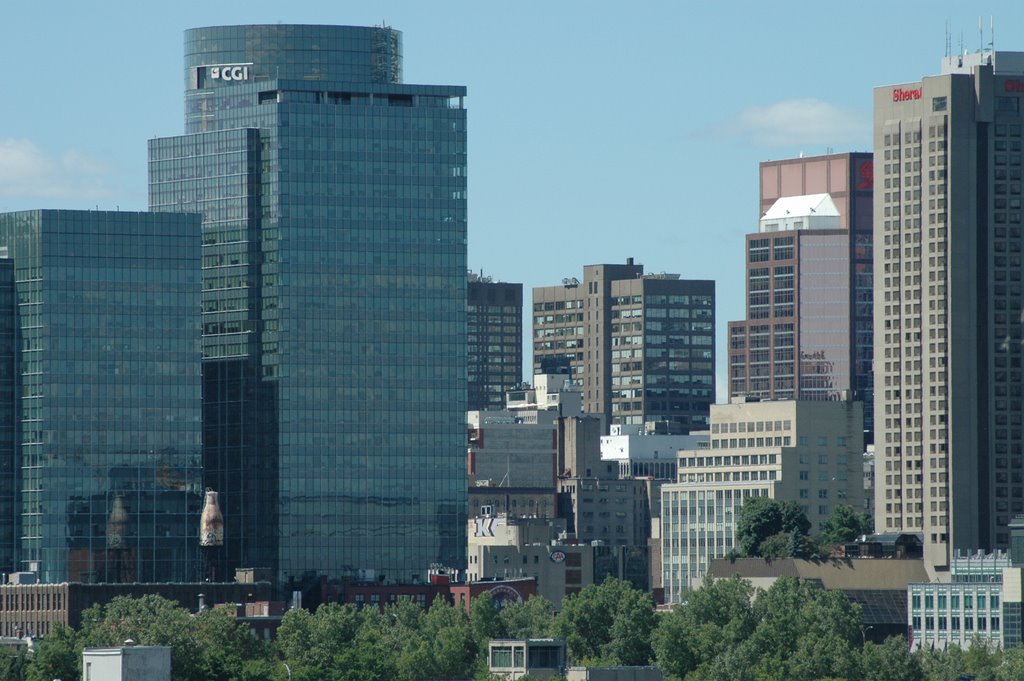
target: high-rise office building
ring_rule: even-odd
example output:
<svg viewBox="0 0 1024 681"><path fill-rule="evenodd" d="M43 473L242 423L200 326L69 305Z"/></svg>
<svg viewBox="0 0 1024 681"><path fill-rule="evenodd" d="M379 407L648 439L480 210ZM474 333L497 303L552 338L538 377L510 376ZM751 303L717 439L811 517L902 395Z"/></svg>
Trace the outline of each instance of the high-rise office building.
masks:
<svg viewBox="0 0 1024 681"><path fill-rule="evenodd" d="M858 152L764 162L760 167L760 219L757 232L746 236L745 268L747 293L746 320L729 323L729 396L747 395L767 399L834 400L848 392L865 403L865 438L870 443L873 430L872 387L872 209L873 171L871 154Z"/></svg>
<svg viewBox="0 0 1024 681"><path fill-rule="evenodd" d="M521 283L496 282L489 278L469 271L467 286L467 334L468 410L500 410L505 408L506 391L522 382L522 323L523 287Z"/></svg>
<svg viewBox="0 0 1024 681"><path fill-rule="evenodd" d="M0 568L14 570L18 537L17 531L19 512L17 507L18 469L17 407L19 396L17 392L17 293L15 289L14 264L9 257L0 257ZM0 256L6 256L1 249Z"/></svg>
<svg viewBox="0 0 1024 681"><path fill-rule="evenodd" d="M237 566L270 566L282 581L314 573L403 581L424 579L432 562L457 567L465 562L466 248L466 117L463 87L403 84L401 33L388 27L252 25L192 29L185 34L185 133L181 136L150 140L149 150L151 209L202 212L203 310L203 449L205 483L219 492L226 540L218 563L224 575Z"/></svg>
<svg viewBox="0 0 1024 681"><path fill-rule="evenodd" d="M583 409L585 413L603 415L609 424L643 424L656 421L664 427L663 433L683 434L706 427L710 406L715 400L714 366L715 358L715 290L714 281L681 279L678 274L644 274L644 268L628 258L626 264L602 264L585 266L583 281L567 277L561 285L533 289L533 365L535 373L567 373L583 395Z"/></svg>
<svg viewBox="0 0 1024 681"><path fill-rule="evenodd" d="M200 431L199 222L197 215L91 211L42 210L0 214L0 251L13 266L0 266L0 294L13 289L17 295L16 324L18 347L15 372L19 389L12 406L17 421L14 477L17 491L15 518L17 569L36 572L42 581L125 582L196 581L202 574L197 525L201 506ZM6 442L9 434L6 419L0 419L0 432ZM11 396L6 378L0 384L2 395ZM0 305L5 316L13 312L11 305ZM3 358L1 377L6 377L7 357Z"/></svg>
<svg viewBox="0 0 1024 681"><path fill-rule="evenodd" d="M1024 53L988 52L945 58L940 74L917 81L874 89L874 153L879 185L874 197L876 445L875 451L876 529L880 532L920 532L924 535L926 561L942 570L958 549L1007 549L1011 516L1024 511L1024 434L1022 430L1022 245L1022 96L1024 92Z"/></svg>

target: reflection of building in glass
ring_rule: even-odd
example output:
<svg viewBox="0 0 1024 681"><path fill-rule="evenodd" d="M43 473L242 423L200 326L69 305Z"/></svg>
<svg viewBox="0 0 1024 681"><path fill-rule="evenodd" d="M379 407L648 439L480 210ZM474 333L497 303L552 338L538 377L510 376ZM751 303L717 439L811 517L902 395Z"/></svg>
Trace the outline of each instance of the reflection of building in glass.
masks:
<svg viewBox="0 0 1024 681"><path fill-rule="evenodd" d="M218 492L224 519L224 547L209 549L225 574L240 566L269 566L281 580L322 571L334 577L370 575L391 581L423 580L431 562L460 567L465 562L466 244L466 116L463 87L403 84L400 32L391 29L337 26L259 25L192 29L185 35L186 135L150 141L150 203L153 210L202 212L204 483Z"/></svg>
<svg viewBox="0 0 1024 681"><path fill-rule="evenodd" d="M20 498L17 517L19 569L38 572L41 581L190 581L198 575L197 523L200 500L200 338L197 314L200 294L197 215L45 210L0 215L0 245L13 262L12 280L18 296L17 324L21 342L16 364L22 392L15 408L21 429L17 455Z"/></svg>
<svg viewBox="0 0 1024 681"><path fill-rule="evenodd" d="M642 425L650 421L659 422L665 433L683 434L706 427L709 406L715 402L714 367L714 322L715 296L714 281L680 279L678 274L644 274L644 268L628 257L625 265L606 264L585 266L583 281L567 277L561 285L533 289L533 351L534 373L568 373L583 395L583 412L603 415L609 424Z"/></svg>
<svg viewBox="0 0 1024 681"><path fill-rule="evenodd" d="M18 510L16 505L17 475L17 420L16 415L17 393L17 367L16 363L17 345L17 299L14 281L14 264L0 248L0 569L13 569L15 564Z"/></svg>
<svg viewBox="0 0 1024 681"><path fill-rule="evenodd" d="M865 403L865 439L871 443L873 430L872 389L872 156L867 153L848 153L761 163L761 218L758 232L746 237L747 319L729 323L729 388L731 396L747 395L769 399L836 400L847 390Z"/></svg>

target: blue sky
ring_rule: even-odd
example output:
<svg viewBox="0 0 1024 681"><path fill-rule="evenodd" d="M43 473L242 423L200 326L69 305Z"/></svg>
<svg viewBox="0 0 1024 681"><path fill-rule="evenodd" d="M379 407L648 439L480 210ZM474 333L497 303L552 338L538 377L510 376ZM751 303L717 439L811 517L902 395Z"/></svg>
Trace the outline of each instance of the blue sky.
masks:
<svg viewBox="0 0 1024 681"><path fill-rule="evenodd" d="M404 32L405 82L467 85L469 94L469 265L474 270L531 288L581 274L583 264L622 261L629 255L651 270L718 281L718 355L722 368L726 321L743 317L742 235L757 228L758 161L837 151L870 150L871 91L874 86L915 80L938 71L949 25L953 51L979 49L978 16L984 16L984 43L989 43L989 16L994 16L996 49L1024 51L1024 2L963 3L944 0L846 3L816 2L522 1L289 2L115 2L9 2L4 8L0 47L4 92L0 109L0 211L45 207L146 209L146 139L183 132L182 31L193 26L245 23L387 24Z"/></svg>

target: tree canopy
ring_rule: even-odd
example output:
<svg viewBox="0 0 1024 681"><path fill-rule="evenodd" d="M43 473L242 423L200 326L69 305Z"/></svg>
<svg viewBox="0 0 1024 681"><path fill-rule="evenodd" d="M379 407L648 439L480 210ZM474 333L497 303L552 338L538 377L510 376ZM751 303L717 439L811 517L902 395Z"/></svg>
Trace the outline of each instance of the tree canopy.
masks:
<svg viewBox="0 0 1024 681"><path fill-rule="evenodd" d="M570 665L658 665L670 681L953 681L967 675L979 681L1018 681L1024 678L1024 649L1001 650L979 645L910 652L903 637L867 644L860 609L838 591L828 591L807 582L781 577L769 589L756 589L743 579L707 580L701 588L688 593L684 602L657 614L650 596L615 578L567 597L559 614L548 601L538 596L499 610L486 595L472 599L471 613L440 598L425 610L407 599L380 609L327 603L313 612L295 608L284 616L275 643L257 640L225 610L217 609L194 615L170 601L154 596L118 599L86 611L79 631L57 625L30 656L16 650L0 650L0 681L46 681L81 678L80 661L83 646L119 645L128 637L142 644L171 646L173 681L285 681L289 673L293 681L425 681L451 678L488 680L486 653L489 638L558 636L566 640Z"/></svg>

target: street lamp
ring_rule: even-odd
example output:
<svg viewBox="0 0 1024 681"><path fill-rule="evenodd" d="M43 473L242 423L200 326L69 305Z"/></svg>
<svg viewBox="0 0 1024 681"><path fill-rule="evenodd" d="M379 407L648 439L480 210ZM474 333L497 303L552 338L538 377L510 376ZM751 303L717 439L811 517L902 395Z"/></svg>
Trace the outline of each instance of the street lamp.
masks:
<svg viewBox="0 0 1024 681"><path fill-rule="evenodd" d="M866 627L862 627L862 646L863 648L866 644L866 632L874 628L870 625Z"/></svg>
<svg viewBox="0 0 1024 681"><path fill-rule="evenodd" d="M286 670L288 677L288 681L291 681L292 677L292 673L290 668L288 664L287 663L282 661L282 664Z"/></svg>

